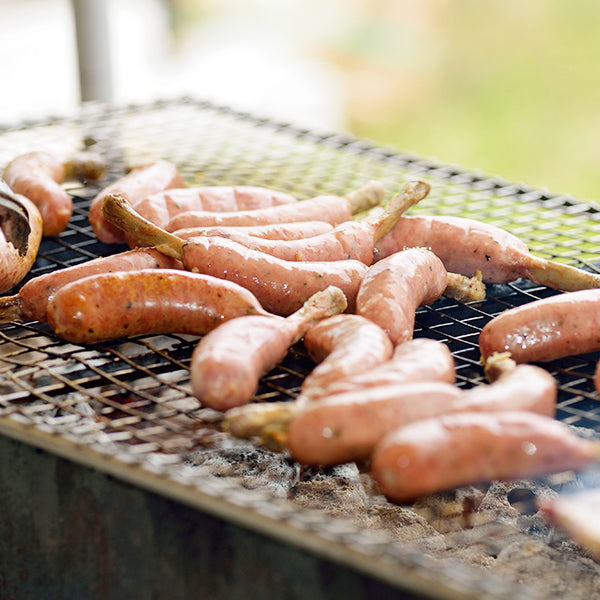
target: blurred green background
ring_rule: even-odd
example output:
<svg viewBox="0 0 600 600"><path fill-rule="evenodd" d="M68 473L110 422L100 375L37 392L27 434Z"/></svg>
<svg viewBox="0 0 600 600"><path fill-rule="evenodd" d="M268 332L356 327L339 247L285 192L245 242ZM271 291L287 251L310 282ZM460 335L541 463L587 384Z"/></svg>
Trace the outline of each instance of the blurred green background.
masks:
<svg viewBox="0 0 600 600"><path fill-rule="evenodd" d="M497 0L461 0L336 0L295 2L290 0L242 2L231 0L172 0L173 28L179 40L200 23L209 27L217 19L245 20L248 28L279 35L295 44L295 52L332 69L340 95L340 126L350 133L402 150L588 200L600 200L600 151L597 141L600 130L600 5L592 0Z"/></svg>

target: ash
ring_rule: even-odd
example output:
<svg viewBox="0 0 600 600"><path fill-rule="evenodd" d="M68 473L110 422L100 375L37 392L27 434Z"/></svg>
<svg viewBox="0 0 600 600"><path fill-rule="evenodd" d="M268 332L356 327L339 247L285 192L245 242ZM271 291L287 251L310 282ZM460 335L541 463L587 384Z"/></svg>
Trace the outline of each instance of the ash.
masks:
<svg viewBox="0 0 600 600"><path fill-rule="evenodd" d="M572 473L561 474L544 480L503 482L461 488L454 491L425 498L407 506L390 503L378 490L368 474L368 466L350 463L330 468L305 468L292 461L285 453L269 451L248 441L233 440L224 436L214 447L195 450L187 459L187 463L201 470L209 477L228 478L247 489L266 488L274 498L286 499L300 510L319 511L332 518L348 521L360 529L382 530L411 550L431 556L437 561L459 561L484 577L489 574L508 582L528 587L541 597L586 600L600 596L600 564L546 523L535 507L535 500L581 486L581 481Z"/></svg>

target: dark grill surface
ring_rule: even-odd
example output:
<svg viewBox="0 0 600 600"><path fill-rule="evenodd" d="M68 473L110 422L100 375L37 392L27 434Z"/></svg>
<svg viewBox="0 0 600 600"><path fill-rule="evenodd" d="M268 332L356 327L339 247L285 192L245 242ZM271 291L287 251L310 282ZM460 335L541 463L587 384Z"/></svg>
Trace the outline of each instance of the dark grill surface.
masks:
<svg viewBox="0 0 600 600"><path fill-rule="evenodd" d="M410 212L469 216L498 225L520 236L536 254L598 272L597 253L600 242L600 208L571 198L377 147L369 142L333 134L312 132L187 98L141 106L113 107L89 105L75 116L50 118L45 122L25 123L0 129L0 168L22 151L45 149L64 156L88 146L106 157L110 168L104 180L94 186L70 185L76 204L71 225L59 238L45 239L30 277L125 249L99 243L87 225L87 204L100 188L123 174L125 168L160 158L175 162L190 185L252 184L284 190L302 199L326 193L340 195L372 179L380 180L392 194L411 178L424 178L433 185L430 196ZM371 569L401 586L420 574L433 585L427 592L470 597L537 597L535 586L514 592L518 577L487 575L458 560L458 566L397 541L388 533L365 529L343 519L327 519L268 489L258 492L240 484L237 477L209 477L196 468L199 457L237 447L219 428L219 414L199 406L189 393L189 360L197 338L181 335L146 336L86 347L63 342L44 323L24 322L0 326L0 417L9 436L12 428L24 429L34 445L40 435L63 441L77 448L85 447L98 455L98 462L113 460L139 468L141 473L158 474L166 484L175 481L197 494L220 499L248 511L248 520L259 514L298 531L314 532L316 551L320 542L336 544L359 556L356 567ZM477 344L480 329L491 317L504 310L557 292L520 280L511 285L489 286L487 301L464 304L445 298L418 310L415 334L446 341L455 356L459 386L470 387L484 382ZM560 383L558 418L592 435L600 428L600 404L591 379L599 353L544 364ZM292 348L286 360L263 379L256 401L292 399L312 364L300 344ZM554 487L574 482L574 476L550 481ZM480 533L489 543L489 520Z"/></svg>

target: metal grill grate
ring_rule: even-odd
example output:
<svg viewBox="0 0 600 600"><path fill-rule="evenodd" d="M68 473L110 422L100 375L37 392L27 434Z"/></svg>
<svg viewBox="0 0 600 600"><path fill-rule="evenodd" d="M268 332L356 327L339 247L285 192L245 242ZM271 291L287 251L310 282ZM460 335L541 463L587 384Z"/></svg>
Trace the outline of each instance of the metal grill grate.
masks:
<svg viewBox="0 0 600 600"><path fill-rule="evenodd" d="M330 541L359 554L354 566L371 570L401 586L419 574L433 584L429 594L513 598L515 581L470 573L467 565L442 563L376 530L370 531L296 507L293 502L243 488L236 478L207 478L190 464L189 456L198 449L226 446L217 413L201 407L189 394L189 361L196 337L180 335L146 336L86 347L63 342L45 324L26 322L0 326L0 414L5 434L24 427L33 445L40 435L51 434L43 443L50 448L56 438L97 452L100 458L113 459L163 477L165 494L174 481L210 498L218 497L235 506L252 509L248 520L267 514L270 520L285 522L294 531L316 532L317 542ZM378 179L393 193L409 178L422 177L432 183L432 193L411 212L470 216L500 226L520 236L536 254L596 271L600 232L600 207L540 190L380 148L368 142L334 134L311 132L191 99L187 98L123 108L90 105L75 117L59 117L0 130L0 167L22 151L45 149L63 156L89 145L106 157L111 168L102 186L121 175L125 167L162 157L177 164L189 184L250 184L275 188L306 198L322 193L343 194L370 179ZM446 341L455 356L459 386L469 387L485 381L479 361L478 336L483 324L503 310L556 292L521 280L512 285L488 286L488 300L467 305L445 298L418 310L415 334ZM87 205L100 187L72 185L75 206L71 225L59 238L44 240L30 277L124 249L98 243L87 224ZM574 425L600 432L600 404L591 379L599 353L556 361L545 365L560 383L558 418ZM285 361L262 380L256 401L292 399L312 364L300 345L293 347ZM519 590L518 597L535 597L536 589ZM489 529L482 528L480 540L489 540ZM362 556L374 557L366 566Z"/></svg>

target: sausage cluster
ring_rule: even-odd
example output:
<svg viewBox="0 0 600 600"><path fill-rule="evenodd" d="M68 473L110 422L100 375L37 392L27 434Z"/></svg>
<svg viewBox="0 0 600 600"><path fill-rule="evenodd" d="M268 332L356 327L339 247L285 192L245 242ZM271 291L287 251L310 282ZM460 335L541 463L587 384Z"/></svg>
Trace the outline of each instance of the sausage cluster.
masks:
<svg viewBox="0 0 600 600"><path fill-rule="evenodd" d="M186 333L200 336L190 362L191 390L202 405L223 412L223 427L234 436L254 438L306 465L333 465L350 461L364 461L383 494L395 502L409 502L421 496L489 480L527 477L567 469L581 469L599 458L598 444L581 438L555 418L557 383L546 369L534 364L570 354L600 351L600 275L532 257L523 241L500 229L470 219L407 216L403 213L426 196L431 188L425 181L410 181L388 202L385 187L373 181L342 196L323 196L301 201L281 191L249 186L188 187L175 166L165 160L139 167L102 189L90 203L89 220L93 232L104 243L125 245L117 253L29 280L17 293L0 300L3 321L30 319L48 322L58 336L75 343L87 344L149 333ZM469 390L457 386L454 359L444 341L413 337L416 309L434 302L444 294L467 301L484 298L486 283L510 282L523 276L558 291L555 296L498 314L483 328L479 342L487 382ZM58 235L67 224L70 204L61 187L66 165L41 154L12 161L3 174L11 186L38 207L45 235ZM295 343L303 344L314 365L293 401L252 403L261 377L275 367ZM368 210L383 205L379 216L368 216ZM600 362L594 382L600 393Z"/></svg>

